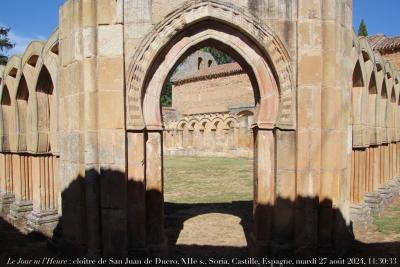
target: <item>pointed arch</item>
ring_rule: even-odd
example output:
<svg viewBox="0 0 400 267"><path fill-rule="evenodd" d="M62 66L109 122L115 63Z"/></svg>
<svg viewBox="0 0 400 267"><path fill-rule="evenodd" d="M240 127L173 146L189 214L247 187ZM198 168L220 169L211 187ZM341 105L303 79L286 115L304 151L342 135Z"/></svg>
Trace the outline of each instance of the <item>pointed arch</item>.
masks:
<svg viewBox="0 0 400 267"><path fill-rule="evenodd" d="M38 118L37 122L38 132L38 152L51 152L50 135L50 128L51 114L50 110L53 91L54 89L54 85L48 69L43 65L39 75L36 88L37 106L37 112Z"/></svg>
<svg viewBox="0 0 400 267"><path fill-rule="evenodd" d="M363 147L367 143L369 143L364 133L367 132L363 129L366 127L366 112L368 101L366 98L366 93L364 89L365 84L363 72L361 68L360 60L358 60L353 71L353 75L352 81L353 83L351 95L352 103L352 115L353 137L353 147Z"/></svg>
<svg viewBox="0 0 400 267"><path fill-rule="evenodd" d="M10 93L8 89L7 85L4 85L1 97L0 105L1 103L2 121L2 150L5 151L10 151L10 143L11 127L12 129L11 122L12 111L11 108L11 100Z"/></svg>
<svg viewBox="0 0 400 267"><path fill-rule="evenodd" d="M17 122L18 145L18 151L26 151L27 149L27 115L28 109L29 91L28 87L27 82L24 75L22 74L17 90L16 98L18 119Z"/></svg>
<svg viewBox="0 0 400 267"><path fill-rule="evenodd" d="M370 141L371 144L377 144L377 128L376 130L377 124L377 100L378 102L377 93L378 93L376 80L376 76L375 72L372 72L368 87L368 108L369 106L368 113L368 125Z"/></svg>

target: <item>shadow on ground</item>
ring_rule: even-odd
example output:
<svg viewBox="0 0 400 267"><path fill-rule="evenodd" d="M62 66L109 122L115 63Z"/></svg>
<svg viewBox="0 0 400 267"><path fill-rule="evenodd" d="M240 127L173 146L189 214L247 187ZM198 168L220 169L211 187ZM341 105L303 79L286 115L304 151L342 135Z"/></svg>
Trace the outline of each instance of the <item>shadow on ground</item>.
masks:
<svg viewBox="0 0 400 267"><path fill-rule="evenodd" d="M165 222L167 237L168 235L169 252L171 256L178 258L184 257L190 255L196 258L206 257L225 258L231 258L233 257L244 258L248 256L248 252L246 246L222 246L187 244L177 244L179 236L184 228L184 223L200 215L215 214L214 218L220 215L229 215L240 218L240 225L244 234L247 243L249 243L251 228L252 230L252 215L253 201L237 201L239 202L225 203L188 204L166 203L165 206ZM223 223L225 222L215 220L215 223ZM222 226L221 230L230 231ZM199 227L206 227L206 225L199 225ZM221 216L223 220L225 217Z"/></svg>
<svg viewBox="0 0 400 267"><path fill-rule="evenodd" d="M162 231L159 222L165 221L165 229L169 242L170 257L192 256L197 257L232 257L243 258L248 256L247 247L216 246L189 244L177 244L186 222L197 216L214 213L219 214L231 215L238 218L247 242L250 232L255 230L264 231L272 227L279 230L279 234L274 237L278 241L282 236L293 237L295 230L305 234L301 238L307 242L309 236L315 236L313 232L308 236L306 230L310 229L309 224L322 223L326 225L343 225L343 219L339 211L333 209L331 203L320 203L314 199L297 199L296 202L278 199L273 207L264 206L260 205L254 208L254 217L258 218L259 226L252 219L253 206L251 201L244 201L229 203L191 204L162 203L163 195L159 192L146 191L144 183L128 182L124 173L106 170L99 173L87 173L87 178L78 177L63 193L63 225L59 224L57 228L57 237L68 228L71 234L82 230L82 249L88 244L87 237L84 232L85 227L93 228L97 223L101 232L97 236L103 239L98 242L100 251L109 256L104 252L111 251L109 243L113 245L114 253L124 253L119 242L129 243L127 236L129 232L129 223L147 221L146 228L136 233L150 239L153 232ZM64 257L66 252L60 253L51 249L45 237L36 233L26 235L20 232L3 219L0 219L0 266L4 266L9 258L17 259L21 257L25 259L30 259L46 257ZM347 256L358 257L400 257L400 242L371 243L367 244L355 241L350 252ZM137 215L132 222L124 215L120 217L110 215L107 205L112 201L120 201L122 209L134 210L133 214ZM321 240L314 240L314 244L320 244L326 240L335 244L334 238L342 229L335 229L331 227L325 232L320 231L318 236ZM269 217L283 212L289 212L286 221L287 229L278 229L286 222L279 222L274 225L266 225ZM89 200L93 202L88 202L79 209L76 205L67 206L64 203L84 203ZM287 222L294 222L296 216L296 228ZM145 201L137 201L138 197L147 199ZM124 224L116 223L119 217ZM128 189L128 196L121 193ZM157 217L165 214L165 219ZM309 252L307 246L303 252ZM139 202L143 206L133 204ZM83 251L82 255L86 255L87 251ZM331 238L322 239L327 236Z"/></svg>

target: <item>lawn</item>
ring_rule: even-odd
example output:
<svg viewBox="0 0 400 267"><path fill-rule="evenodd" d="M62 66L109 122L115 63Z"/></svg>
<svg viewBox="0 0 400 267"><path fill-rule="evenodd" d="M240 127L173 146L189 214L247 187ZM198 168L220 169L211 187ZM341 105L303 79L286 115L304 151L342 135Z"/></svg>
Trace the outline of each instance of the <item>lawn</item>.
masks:
<svg viewBox="0 0 400 267"><path fill-rule="evenodd" d="M377 230L381 233L393 236L396 240L400 241L400 208L399 206L395 206L393 207L389 207L383 212L383 216L377 217L374 218L374 223L377 227Z"/></svg>
<svg viewBox="0 0 400 267"><path fill-rule="evenodd" d="M252 177L253 169L253 164L252 159L246 158L199 157L168 156L164 158L164 194L166 202L179 203L225 203L235 201L248 201L253 199L253 181Z"/></svg>

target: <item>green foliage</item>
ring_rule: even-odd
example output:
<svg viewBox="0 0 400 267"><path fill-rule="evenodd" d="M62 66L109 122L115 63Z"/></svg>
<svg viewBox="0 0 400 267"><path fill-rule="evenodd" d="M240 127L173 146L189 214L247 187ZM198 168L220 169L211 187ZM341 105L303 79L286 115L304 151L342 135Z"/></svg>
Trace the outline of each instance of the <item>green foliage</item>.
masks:
<svg viewBox="0 0 400 267"><path fill-rule="evenodd" d="M358 35L361 36L368 36L368 33L366 24L364 20L365 19L362 19L360 24L359 26Z"/></svg>
<svg viewBox="0 0 400 267"><path fill-rule="evenodd" d="M0 27L0 65L4 65L7 63L8 59L8 58L4 53L15 46L15 44L11 43L11 42L8 37L8 32L9 34L10 29L5 27Z"/></svg>
<svg viewBox="0 0 400 267"><path fill-rule="evenodd" d="M230 203L233 201L251 201L253 198L253 184L252 167L253 161L248 158L201 157L175 156L166 156L164 159L164 168L165 200L172 203Z"/></svg>
<svg viewBox="0 0 400 267"><path fill-rule="evenodd" d="M396 206L392 207L385 208L387 209L379 216L375 216L373 222L377 227L378 232L389 235L393 235L394 236L398 239L400 240L400 207Z"/></svg>
<svg viewBox="0 0 400 267"><path fill-rule="evenodd" d="M225 64L234 62L234 59L228 55L217 49L213 47L206 47L202 49L205 52L207 52L211 54L219 65L221 64Z"/></svg>
<svg viewBox="0 0 400 267"><path fill-rule="evenodd" d="M164 107L171 107L172 105L172 82L170 80L166 83L163 93L162 91L161 100L161 106Z"/></svg>

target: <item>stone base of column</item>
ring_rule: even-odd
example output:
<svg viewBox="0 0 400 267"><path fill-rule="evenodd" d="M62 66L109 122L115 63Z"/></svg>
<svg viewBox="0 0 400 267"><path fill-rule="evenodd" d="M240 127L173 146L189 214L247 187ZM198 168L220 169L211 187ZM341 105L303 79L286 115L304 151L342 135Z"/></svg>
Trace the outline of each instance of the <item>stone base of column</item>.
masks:
<svg viewBox="0 0 400 267"><path fill-rule="evenodd" d="M10 211L8 217L11 223L15 226L23 231L26 229L26 223L27 219L26 218L28 214L32 211L33 207L32 202L30 201L14 201L10 206Z"/></svg>
<svg viewBox="0 0 400 267"><path fill-rule="evenodd" d="M350 208L351 210L351 220L354 222L362 224L366 224L370 221L372 217L370 208L364 203L362 204L352 204Z"/></svg>
<svg viewBox="0 0 400 267"><path fill-rule="evenodd" d="M394 180L394 183L396 187L396 191L395 196L400 196L400 177L396 177Z"/></svg>
<svg viewBox="0 0 400 267"><path fill-rule="evenodd" d="M27 225L26 227L28 232L39 232L48 237L51 238L53 235L54 230L59 222L59 215L57 210L53 210L49 211L40 211L42 212L32 211L27 217Z"/></svg>
<svg viewBox="0 0 400 267"><path fill-rule="evenodd" d="M10 193L0 193L0 214L6 216L7 216L10 210L10 207L13 202L14 202L15 198L14 194Z"/></svg>
<svg viewBox="0 0 400 267"><path fill-rule="evenodd" d="M384 204L388 203L393 196L393 193L391 188L392 187L387 184L383 184L385 185L381 185L378 189L378 192L382 200L382 204L384 205Z"/></svg>
<svg viewBox="0 0 400 267"><path fill-rule="evenodd" d="M364 204L370 211L370 215L376 216L374 215L379 215L382 209L382 199L379 193L375 192L369 192L364 194Z"/></svg>
<svg viewBox="0 0 400 267"><path fill-rule="evenodd" d="M391 191L391 197L393 198L400 195L400 178L398 177L394 178L386 185L388 186L390 191Z"/></svg>

